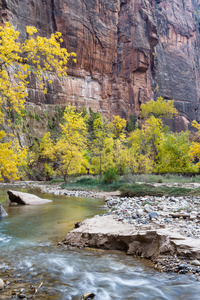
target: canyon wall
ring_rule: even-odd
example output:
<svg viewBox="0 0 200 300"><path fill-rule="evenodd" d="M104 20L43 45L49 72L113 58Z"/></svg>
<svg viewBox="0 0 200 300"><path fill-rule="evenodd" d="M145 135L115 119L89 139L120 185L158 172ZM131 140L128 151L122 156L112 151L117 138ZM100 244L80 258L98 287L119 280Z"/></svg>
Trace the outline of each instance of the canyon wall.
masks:
<svg viewBox="0 0 200 300"><path fill-rule="evenodd" d="M63 46L69 50L77 53L77 64L69 63L67 79L58 79L53 75L49 75L53 81L52 85L47 84L48 92L45 96L39 90L34 75L30 80L28 101L37 104L64 104L68 102L78 106L91 107L109 117L115 113L127 118L132 113L137 120L139 115L140 105L151 99L161 95L165 99L174 99L175 105L179 112L179 116L170 125L177 130L187 129L193 118L200 122L200 109L199 105L200 91L199 83L200 71L199 63L200 53L200 0L66 0L0 0L1 14L1 22L9 21L25 38L25 25L35 25L41 35L48 36L55 31L61 31L64 39Z"/></svg>

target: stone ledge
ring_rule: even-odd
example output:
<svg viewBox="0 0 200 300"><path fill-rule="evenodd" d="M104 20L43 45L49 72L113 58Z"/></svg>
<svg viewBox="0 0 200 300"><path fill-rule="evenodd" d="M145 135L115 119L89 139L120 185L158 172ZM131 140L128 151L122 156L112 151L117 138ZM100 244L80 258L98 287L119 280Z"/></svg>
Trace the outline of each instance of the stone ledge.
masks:
<svg viewBox="0 0 200 300"><path fill-rule="evenodd" d="M148 258L155 262L159 259L165 256L174 256L174 255L191 260L196 259L200 259L200 239L189 238L181 235L172 227L162 228L157 228L152 225L149 230L149 226L144 226L140 230L136 230L134 225L123 223L115 220L110 216L95 216L95 217L76 224L76 228L69 232L62 243L67 244L72 246L76 245L85 247L89 247L110 250L120 250L124 251L128 254L137 255L146 258Z"/></svg>

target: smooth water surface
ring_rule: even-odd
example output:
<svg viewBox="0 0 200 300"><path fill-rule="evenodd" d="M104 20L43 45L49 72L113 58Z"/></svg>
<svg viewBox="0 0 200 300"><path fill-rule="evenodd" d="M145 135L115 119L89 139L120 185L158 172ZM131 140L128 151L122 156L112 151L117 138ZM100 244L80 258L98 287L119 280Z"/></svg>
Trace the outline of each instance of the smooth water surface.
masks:
<svg viewBox="0 0 200 300"><path fill-rule="evenodd" d="M55 196L28 190L20 190L26 192L31 192L41 197L54 200L54 202L40 206L8 206L6 191L11 187L0 187L0 201L3 205L9 216L0 220L0 251L1 256L0 265L0 274L8 270L16 276L24 278L31 284L38 285L42 282L44 283L35 299L42 300L46 299L48 300L71 299L76 300L80 299L81 295L88 292L92 292L96 294L95 300L124 299L150 299L154 300L159 299L200 299L200 283L196 282L192 277L183 275L165 274L161 274L149 268L133 257L122 254L110 253L102 251L76 250L69 250L63 247L57 246L57 242L62 240L68 231L73 228L74 223L84 219L103 212L104 200L71 197Z"/></svg>

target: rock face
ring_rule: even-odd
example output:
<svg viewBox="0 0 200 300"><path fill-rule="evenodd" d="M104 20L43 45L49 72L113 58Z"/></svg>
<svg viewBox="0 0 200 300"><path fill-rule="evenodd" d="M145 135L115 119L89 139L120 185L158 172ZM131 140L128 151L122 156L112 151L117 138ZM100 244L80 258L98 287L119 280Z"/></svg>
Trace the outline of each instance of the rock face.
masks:
<svg viewBox="0 0 200 300"><path fill-rule="evenodd" d="M6 217L8 215L4 209L1 203L0 204L0 219L2 217Z"/></svg>
<svg viewBox="0 0 200 300"><path fill-rule="evenodd" d="M19 192L10 190L8 191L7 191L9 198L9 200L13 203L23 205L39 205L47 203L52 202L51 200L45 199L40 198L35 195L34 195L27 193Z"/></svg>
<svg viewBox="0 0 200 300"><path fill-rule="evenodd" d="M130 224L124 224L115 220L110 216L95 216L95 217L76 224L74 229L68 233L63 243L71 245L81 245L85 247L91 247L109 250L120 250L125 251L129 254L133 254L152 259L154 261L167 255L173 256L176 255L180 257L186 257L190 259L200 259L200 241L192 238L188 238L166 228L156 228L148 229L144 226L139 230L135 230L134 226Z"/></svg>
<svg viewBox="0 0 200 300"><path fill-rule="evenodd" d="M37 0L33 1L27 0L18 0L12 1L0 0L1 14L1 21L9 20L25 37L25 25L33 25L38 28L40 34L48 36L51 32L58 31L63 32L64 42L62 46L66 46L69 52L76 52L78 61L76 65L71 63L68 70L69 77L65 80L59 80L52 75L53 84L48 86L48 95L42 95L37 88L37 82L33 76L29 88L29 101L39 104L64 104L68 102L77 105L85 105L110 117L114 113L127 118L131 113L138 119L140 104L160 95L166 99L174 99L176 107L179 111L179 115L174 122L169 124L176 130L187 129L189 124L193 119L200 120L199 100L200 96L199 79L200 75L199 58L199 48L200 0L194 0L83 0Z"/></svg>

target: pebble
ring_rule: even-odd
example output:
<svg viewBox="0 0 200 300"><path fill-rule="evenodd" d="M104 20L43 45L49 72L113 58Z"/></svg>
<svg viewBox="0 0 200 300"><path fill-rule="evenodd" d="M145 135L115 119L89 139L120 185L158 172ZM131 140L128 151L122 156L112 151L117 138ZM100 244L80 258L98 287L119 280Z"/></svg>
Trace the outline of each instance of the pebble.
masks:
<svg viewBox="0 0 200 300"><path fill-rule="evenodd" d="M191 262L191 265L198 266L200 266L200 261L196 260L195 260Z"/></svg>
<svg viewBox="0 0 200 300"><path fill-rule="evenodd" d="M194 239L200 238L200 231L199 227L200 219L199 213L200 197L195 196L195 197L190 196L180 197L166 197L168 196L158 197L149 196L147 197L135 197L129 198L111 197L107 198L106 205L107 213L111 214L113 218L123 222L128 223L135 225L136 229L140 224L144 224L153 223L162 228L169 226L175 228L181 235L196 238ZM149 202L147 203L144 205L145 202Z"/></svg>
<svg viewBox="0 0 200 300"><path fill-rule="evenodd" d="M149 215L150 220L151 220L158 217L159 216L157 212L150 212Z"/></svg>
<svg viewBox="0 0 200 300"><path fill-rule="evenodd" d="M0 290L4 288L5 284L4 282L0 277Z"/></svg>
<svg viewBox="0 0 200 300"><path fill-rule="evenodd" d="M27 298L27 296L26 295L21 293L21 294L18 295L18 298L25 299L23 298Z"/></svg>
<svg viewBox="0 0 200 300"><path fill-rule="evenodd" d="M137 214L133 213L132 216L133 219L138 219L138 218Z"/></svg>
<svg viewBox="0 0 200 300"><path fill-rule="evenodd" d="M152 212L153 209L151 208L153 207L147 204L144 206L144 210L148 213Z"/></svg>
<svg viewBox="0 0 200 300"><path fill-rule="evenodd" d="M105 207L114 218L124 223L129 223L134 225L136 230L140 230L148 226L152 229L155 225L161 228L165 228L169 227L173 230L174 227L181 235L191 237L196 239L200 239L200 230L199 226L200 218L199 212L200 208L200 197L184 196L186 197L156 197L150 196L148 197L134 197L130 198L110 197L107 199ZM181 274L193 274L196 276L200 276L200 261L194 259L192 262L184 260L184 258L180 259L176 257L168 257L165 259L161 260L156 264L155 268L162 272L173 272ZM148 204L143 204L148 201Z"/></svg>
<svg viewBox="0 0 200 300"><path fill-rule="evenodd" d="M137 213L136 211L138 217L140 217L144 215L144 213L143 209L137 209Z"/></svg>

